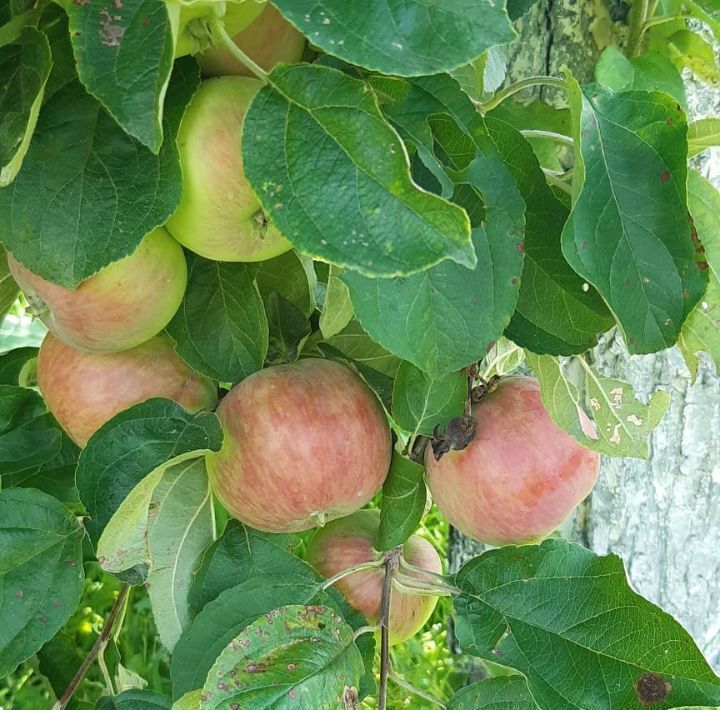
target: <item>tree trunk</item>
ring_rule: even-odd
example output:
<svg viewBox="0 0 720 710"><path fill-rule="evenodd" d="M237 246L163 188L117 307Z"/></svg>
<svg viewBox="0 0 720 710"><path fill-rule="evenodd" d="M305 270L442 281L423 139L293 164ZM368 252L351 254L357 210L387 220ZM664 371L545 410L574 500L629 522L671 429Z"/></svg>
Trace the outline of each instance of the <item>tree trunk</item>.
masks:
<svg viewBox="0 0 720 710"><path fill-rule="evenodd" d="M683 624L715 667L720 667L720 617L717 611L720 589L720 381L711 364L704 360L693 385L678 349L648 356L629 356L619 335L606 335L594 353L600 373L630 382L645 401L657 387L672 393L671 407L652 437L649 460L604 458L598 485L569 526L568 535L602 555L612 551L624 559L632 586L642 595L661 606ZM568 66L581 82L592 81L592 69L602 48L613 36L622 39L627 6L621 2L606 3L601 0L541 0L519 25L521 35L511 51L508 81L535 74L559 75L563 66ZM687 88L691 113L716 116L720 105L720 94L688 79ZM448 563L452 571L483 548L453 531ZM718 186L720 182L720 160L717 154L703 157L696 166ZM537 90L535 96L557 101L564 98Z"/></svg>

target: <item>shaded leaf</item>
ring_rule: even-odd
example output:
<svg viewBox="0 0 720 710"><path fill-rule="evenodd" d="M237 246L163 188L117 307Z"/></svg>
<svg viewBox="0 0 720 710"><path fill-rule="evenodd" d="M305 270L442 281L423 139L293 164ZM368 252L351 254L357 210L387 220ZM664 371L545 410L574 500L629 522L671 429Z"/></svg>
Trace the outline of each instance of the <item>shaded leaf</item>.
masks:
<svg viewBox="0 0 720 710"><path fill-rule="evenodd" d="M169 699L155 692L145 689L132 689L113 696L105 696L100 698L95 706L96 710L170 710L171 704Z"/></svg>
<svg viewBox="0 0 720 710"><path fill-rule="evenodd" d="M338 271L335 267L331 267L322 311L319 321L320 329L324 338L328 340L339 333L349 324L353 317L353 308L348 289L339 276Z"/></svg>
<svg viewBox="0 0 720 710"><path fill-rule="evenodd" d="M720 145L720 118L704 118L689 124L688 129L688 152L690 158L710 147Z"/></svg>
<svg viewBox="0 0 720 710"><path fill-rule="evenodd" d="M277 292L273 292L266 298L265 305L269 330L269 344L267 354L267 363L272 364L288 363L297 360L304 343L312 330L310 322L300 309Z"/></svg>
<svg viewBox="0 0 720 710"><path fill-rule="evenodd" d="M277 257L251 265L258 289L263 299L267 299L271 293L275 292L296 306L305 316L309 317L315 309L315 290L317 281L311 261L293 251L289 251Z"/></svg>
<svg viewBox="0 0 720 710"><path fill-rule="evenodd" d="M454 694L448 706L448 710L534 710L538 707L534 701L524 678L517 675L489 678L462 688Z"/></svg>

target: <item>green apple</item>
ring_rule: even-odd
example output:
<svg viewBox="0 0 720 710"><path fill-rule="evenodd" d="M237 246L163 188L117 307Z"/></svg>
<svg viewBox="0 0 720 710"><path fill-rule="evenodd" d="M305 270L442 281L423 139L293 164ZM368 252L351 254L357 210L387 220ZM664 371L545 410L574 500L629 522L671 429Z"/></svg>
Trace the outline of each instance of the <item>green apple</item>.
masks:
<svg viewBox="0 0 720 710"><path fill-rule="evenodd" d="M189 105L181 124L178 139L183 175L183 191L181 201L166 226L175 239L192 251L206 258L219 261L252 262L269 259L289 250L292 246L266 218L254 193L244 175L242 153L242 122L249 103L262 85L258 80L242 77L222 77L204 81Z"/></svg>

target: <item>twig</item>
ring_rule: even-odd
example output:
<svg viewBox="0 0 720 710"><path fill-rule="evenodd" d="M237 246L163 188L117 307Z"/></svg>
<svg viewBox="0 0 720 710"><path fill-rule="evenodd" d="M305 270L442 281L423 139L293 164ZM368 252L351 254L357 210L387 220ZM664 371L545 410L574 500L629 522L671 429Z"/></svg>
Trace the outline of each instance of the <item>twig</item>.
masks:
<svg viewBox="0 0 720 710"><path fill-rule="evenodd" d="M638 55L641 43L643 30L648 16L649 4L649 0L635 0L630 12L630 18L628 28L628 37L625 52L626 58L631 59Z"/></svg>
<svg viewBox="0 0 720 710"><path fill-rule="evenodd" d="M566 182L557 174L553 171L548 170L544 168L542 170L545 175L547 182L557 187L568 194L572 195L572 187Z"/></svg>
<svg viewBox="0 0 720 710"><path fill-rule="evenodd" d="M555 132L542 130L526 129L519 132L526 138L543 138L548 139L570 146L574 146L574 141L572 137Z"/></svg>
<svg viewBox="0 0 720 710"><path fill-rule="evenodd" d="M389 674L390 679L400 687L422 699L441 708L446 708L447 706L443 701L429 693L427 693L414 686L396 674L395 670L390 667Z"/></svg>
<svg viewBox="0 0 720 710"><path fill-rule="evenodd" d="M561 89L566 89L566 84L565 80L559 78L546 76L532 76L514 83L499 91L489 100L485 103L479 106L479 110L484 114L496 107L506 99L518 92L527 88L538 86L548 86Z"/></svg>
<svg viewBox="0 0 720 710"><path fill-rule="evenodd" d="M399 565L399 559L403 549L399 547L386 555L383 562L385 569L385 575L382 594L381 609L378 621L381 627L380 683L379 688L378 710L387 710L387 683L389 667L389 618L393 579Z"/></svg>
<svg viewBox="0 0 720 710"><path fill-rule="evenodd" d="M678 20L684 20L691 19L691 16L687 15L679 14L671 15L661 16L652 19L648 19L644 24L642 31L643 33L652 27Z"/></svg>
<svg viewBox="0 0 720 710"><path fill-rule="evenodd" d="M345 577L360 571L381 567L384 563L383 559L358 564L354 566L341 571L329 578L325 580L321 586L321 590L325 590Z"/></svg>
<svg viewBox="0 0 720 710"><path fill-rule="evenodd" d="M117 618L123 608L130 589L129 585L125 584L121 589L119 594L110 612L98 638L87 655L67 688L59 700L53 705L53 710L63 710L68 704L95 659L104 648L108 642Z"/></svg>

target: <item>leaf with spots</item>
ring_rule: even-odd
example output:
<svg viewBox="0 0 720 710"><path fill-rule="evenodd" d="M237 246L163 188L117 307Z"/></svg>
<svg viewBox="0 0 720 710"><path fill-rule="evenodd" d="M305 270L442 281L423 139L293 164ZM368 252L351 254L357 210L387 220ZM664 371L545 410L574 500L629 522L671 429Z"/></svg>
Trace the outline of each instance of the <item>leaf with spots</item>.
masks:
<svg viewBox="0 0 720 710"><path fill-rule="evenodd" d="M537 355L527 351L526 361L539 381L543 404L554 422L584 446L608 456L647 458L649 437L664 415L670 403L670 395L662 390L656 390L646 405L638 400L631 385L620 380L604 377L591 368L582 357L566 360L546 355Z"/></svg>
<svg viewBox="0 0 720 710"><path fill-rule="evenodd" d="M705 291L707 278L695 253L687 207L687 128L684 114L675 101L665 94L634 91L615 93L596 87L582 88L569 76L570 103L574 126L576 163L573 187L575 203L562 235L563 253L573 268L599 290L619 323L631 353L646 353L662 350L676 343L683 322Z"/></svg>
<svg viewBox="0 0 720 710"><path fill-rule="evenodd" d="M360 653L354 642L352 629L335 611L325 606L288 605L276 609L258 618L230 642L220 655L207 676L200 702L200 710L218 710L236 703L238 707L269 708L311 707L315 710L333 710L357 699L359 682L364 669Z"/></svg>
<svg viewBox="0 0 720 710"><path fill-rule="evenodd" d="M270 74L270 82L254 98L244 119L243 156L246 175L271 219L300 252L317 259L360 271L368 275L384 277L414 273L446 259L470 266L476 264L467 215L459 207L418 188L411 180L407 154L398 136L384 120L375 96L364 82L329 67L303 64L279 67Z"/></svg>
<svg viewBox="0 0 720 710"><path fill-rule="evenodd" d="M37 490L18 488L0 492L0 678L13 672L18 664L30 657L55 635L76 609L82 595L84 578L82 547L84 532L80 523L63 504L54 498Z"/></svg>
<svg viewBox="0 0 720 710"><path fill-rule="evenodd" d="M68 8L70 32L79 77L89 92L97 98L125 131L157 154L163 141L162 108L172 69L175 46L168 8L161 0L86 0L70 3Z"/></svg>
<svg viewBox="0 0 720 710"><path fill-rule="evenodd" d="M461 591L454 599L457 637L463 651L514 669L523 675L537 707L561 710L596 707L640 710L648 706L663 710L684 705L713 706L720 704L720 681L686 631L670 615L635 593L628 582L622 560L614 555L600 557L584 548L555 538L538 545L509 546L489 551L465 564L457 574L454 582Z"/></svg>

